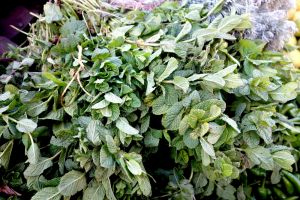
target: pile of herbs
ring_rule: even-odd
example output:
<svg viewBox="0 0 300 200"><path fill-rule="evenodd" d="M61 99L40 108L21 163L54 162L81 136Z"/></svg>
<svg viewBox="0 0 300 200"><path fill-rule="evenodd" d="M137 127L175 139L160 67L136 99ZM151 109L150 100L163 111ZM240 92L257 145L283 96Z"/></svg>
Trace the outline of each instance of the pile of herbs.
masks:
<svg viewBox="0 0 300 200"><path fill-rule="evenodd" d="M292 146L299 138L299 103L296 99L299 92L300 72L291 65L280 52L267 51L263 42L240 39L244 30L251 27L248 15L236 15L234 11L228 16L217 15L222 5L222 1L209 11L200 3L189 7L173 2L166 2L151 12L119 10L106 3L93 0L63 0L58 4L48 2L44 7L44 14L37 17L37 22L31 25L27 45L4 54L12 62L1 66L0 125L0 162L1 186L8 188L5 192L17 195L9 199L57 200L62 199L141 199L200 199L204 198L241 199L252 198L251 186L247 185L248 169L261 168L268 172L267 179L277 184L280 180L282 168L289 171L297 169L296 149ZM213 21L207 21L210 14L216 15Z"/></svg>

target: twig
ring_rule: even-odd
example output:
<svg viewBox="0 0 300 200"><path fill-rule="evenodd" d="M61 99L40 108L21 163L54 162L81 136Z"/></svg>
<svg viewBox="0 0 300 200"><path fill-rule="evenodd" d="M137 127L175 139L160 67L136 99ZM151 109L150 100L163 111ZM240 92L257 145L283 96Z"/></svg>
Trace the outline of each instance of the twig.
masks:
<svg viewBox="0 0 300 200"><path fill-rule="evenodd" d="M61 104L64 105L63 100L64 96L71 85L75 79L76 79L78 83L81 88L88 96L93 96L88 92L86 91L82 84L80 80L80 72L85 69L84 65L82 61L82 48L79 44L78 46L78 59L79 67L75 73L74 74L72 78L67 85L63 92L61 96Z"/></svg>

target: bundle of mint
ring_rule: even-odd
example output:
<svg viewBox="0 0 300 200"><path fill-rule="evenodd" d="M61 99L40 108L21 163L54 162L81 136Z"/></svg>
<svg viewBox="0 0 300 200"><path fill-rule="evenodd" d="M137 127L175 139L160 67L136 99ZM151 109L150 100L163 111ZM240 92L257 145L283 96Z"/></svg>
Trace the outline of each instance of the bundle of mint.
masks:
<svg viewBox="0 0 300 200"><path fill-rule="evenodd" d="M300 131L298 127L300 112L296 112L299 104L296 99L299 92L300 72L289 63L280 52L268 52L263 41L252 41L239 38L251 25L248 15L230 14L209 18L220 11L222 3L209 8L202 4L196 4L189 7L173 2L166 2L150 12L136 10L122 11L107 3L94 0L63 0L58 3L47 3L44 7L44 12L31 27L28 37L28 43L21 48L13 50L3 55L12 62L1 66L0 125L0 158L2 186L7 195L23 195L12 199L54 200L63 199L198 199L202 198L245 199L257 195L249 190L251 177L247 177L248 169L260 168L270 172L268 178L273 183L280 181L282 169L289 171L295 170L296 153L290 144Z"/></svg>

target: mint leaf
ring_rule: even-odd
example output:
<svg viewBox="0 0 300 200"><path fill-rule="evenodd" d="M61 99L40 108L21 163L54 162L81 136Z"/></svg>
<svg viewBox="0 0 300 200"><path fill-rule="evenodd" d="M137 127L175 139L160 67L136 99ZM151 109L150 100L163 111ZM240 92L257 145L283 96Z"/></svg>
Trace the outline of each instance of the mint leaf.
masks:
<svg viewBox="0 0 300 200"><path fill-rule="evenodd" d="M208 143L206 140L201 137L200 140L201 145L204 151L209 155L214 158L215 156L215 152L212 144Z"/></svg>
<svg viewBox="0 0 300 200"><path fill-rule="evenodd" d="M163 73L159 76L158 81L161 82L170 76L178 67L178 62L175 58L171 57L173 58L170 58L166 67Z"/></svg>
<svg viewBox="0 0 300 200"><path fill-rule="evenodd" d="M18 121L17 124L16 128L21 132L26 133L31 133L37 128L37 124L31 120L29 119L22 119Z"/></svg>
<svg viewBox="0 0 300 200"><path fill-rule="evenodd" d="M297 96L297 91L296 91L298 87L298 83L294 82L290 82L286 84L277 89L277 90L270 92L271 97L276 101L279 101L281 103L285 103L296 98Z"/></svg>
<svg viewBox="0 0 300 200"><path fill-rule="evenodd" d="M87 186L86 181L85 174L81 172L73 170L67 173L63 176L62 177L58 186L58 189L61 194L65 196L71 196L82 190Z"/></svg>
<svg viewBox="0 0 300 200"><path fill-rule="evenodd" d="M10 141L4 144L0 147L0 165L4 167L6 169L8 168L9 164L12 151L13 147L13 140Z"/></svg>
<svg viewBox="0 0 300 200"><path fill-rule="evenodd" d="M56 21L60 21L63 17L63 15L61 11L59 6L57 4L49 2L47 2L44 6L45 20L47 23L51 23Z"/></svg>
<svg viewBox="0 0 300 200"><path fill-rule="evenodd" d="M40 150L37 144L36 143L32 143L29 148L27 152L28 160L29 163L31 164L35 164L39 161L40 157Z"/></svg>
<svg viewBox="0 0 300 200"><path fill-rule="evenodd" d="M293 170L292 165L296 162L295 159L292 154L288 151L278 151L273 154L272 155L274 162L279 166L284 169L291 171Z"/></svg>
<svg viewBox="0 0 300 200"><path fill-rule="evenodd" d="M56 187L47 187L45 188L44 188L37 192L31 199L32 200L60 200L62 195L61 195Z"/></svg>
<svg viewBox="0 0 300 200"><path fill-rule="evenodd" d="M142 168L140 167L139 163L132 159L128 161L126 161L126 162L128 170L134 175L141 175L143 172Z"/></svg>
<svg viewBox="0 0 300 200"><path fill-rule="evenodd" d="M116 121L116 127L121 131L129 135L135 135L139 134L139 130L136 129L129 124L126 118L122 117L120 118Z"/></svg>
<svg viewBox="0 0 300 200"><path fill-rule="evenodd" d="M274 162L271 154L269 150L260 146L259 147L253 148L249 148L245 149L245 151L251 162L256 165L260 165L263 169L270 170L272 170L274 166Z"/></svg>
<svg viewBox="0 0 300 200"><path fill-rule="evenodd" d="M189 83L188 79L187 79L183 77L175 76L174 79L174 85L175 85L181 89L186 93L188 91L189 87Z"/></svg>

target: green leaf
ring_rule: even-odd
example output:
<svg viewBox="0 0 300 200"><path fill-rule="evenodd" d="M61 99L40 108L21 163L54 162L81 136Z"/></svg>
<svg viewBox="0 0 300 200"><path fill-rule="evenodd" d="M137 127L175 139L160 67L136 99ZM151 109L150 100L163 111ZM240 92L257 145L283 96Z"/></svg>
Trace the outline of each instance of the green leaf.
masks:
<svg viewBox="0 0 300 200"><path fill-rule="evenodd" d="M93 51L92 56L92 60L95 61L98 59L101 59L99 60L107 58L110 56L110 53L108 49L105 48L101 49L97 48ZM96 82L97 81L93 82L96 83Z"/></svg>
<svg viewBox="0 0 300 200"><path fill-rule="evenodd" d="M154 91L156 87L155 86L154 76L154 72L149 73L151 74L147 74L147 83L146 96L153 92Z"/></svg>
<svg viewBox="0 0 300 200"><path fill-rule="evenodd" d="M222 109L220 107L216 105L212 105L209 110L209 112L206 112L202 119L201 118L201 122L207 122L212 121L220 116L222 112Z"/></svg>
<svg viewBox="0 0 300 200"><path fill-rule="evenodd" d="M121 131L129 135L135 135L139 134L139 130L136 129L130 125L126 118L122 117L120 118L116 121L116 127Z"/></svg>
<svg viewBox="0 0 300 200"><path fill-rule="evenodd" d="M266 144L271 144L273 140L272 137L272 127L275 126L275 121L271 118L273 114L274 113L262 111L254 111L250 113L246 115L245 115L242 121L242 125L243 129L244 132L251 131L256 131L259 136L264 140Z"/></svg>
<svg viewBox="0 0 300 200"><path fill-rule="evenodd" d="M110 103L110 102L104 99L103 100L95 104L90 108L93 109L101 109L107 107Z"/></svg>
<svg viewBox="0 0 300 200"><path fill-rule="evenodd" d="M188 90L189 88L189 83L188 79L184 78L185 77L175 76L174 79L173 84L174 82L174 86L175 85L184 91L185 94Z"/></svg>
<svg viewBox="0 0 300 200"><path fill-rule="evenodd" d="M187 21L184 25L182 29L177 36L175 40L178 41L180 40L185 36L191 31L192 27L191 23L188 21Z"/></svg>
<svg viewBox="0 0 300 200"><path fill-rule="evenodd" d="M241 78L239 74L231 74L227 75L225 78L224 76L225 83L225 87L230 89L234 89L245 85L244 81Z"/></svg>
<svg viewBox="0 0 300 200"><path fill-rule="evenodd" d="M91 120L86 129L87 135L87 137L94 145L99 146L101 142L100 138L100 134L104 134L101 131L100 127L102 126L100 122L101 121L95 120Z"/></svg>
<svg viewBox="0 0 300 200"><path fill-rule="evenodd" d="M125 101L119 97L111 92L107 93L104 95L105 100L112 103L121 104Z"/></svg>
<svg viewBox="0 0 300 200"><path fill-rule="evenodd" d="M8 110L9 108L9 106L5 106L5 107L0 108L0 114L1 114Z"/></svg>
<svg viewBox="0 0 300 200"><path fill-rule="evenodd" d="M61 195L60 192L59 192L57 187L47 187L45 188L44 188L37 192L31 199L32 200L59 200L61 199Z"/></svg>
<svg viewBox="0 0 300 200"><path fill-rule="evenodd" d="M272 156L269 150L263 147L259 146L260 147L253 148L249 148L245 149L245 151L247 155L251 161L252 162L257 165L259 165L264 169L268 170L272 170L274 166L274 164Z"/></svg>
<svg viewBox="0 0 300 200"><path fill-rule="evenodd" d="M166 128L170 130L177 130L179 129L179 125L182 118L182 113L183 107L182 103L176 103L169 109L168 109L167 113L163 116L162 121L162 125Z"/></svg>
<svg viewBox="0 0 300 200"><path fill-rule="evenodd" d="M104 180L101 180L103 187L104 187L106 196L108 200L117 200L112 189L111 183L109 178L108 178Z"/></svg>
<svg viewBox="0 0 300 200"><path fill-rule="evenodd" d="M154 60L160 56L162 52L162 48L159 48L159 49L149 56L148 60L146 64L147 67L153 60ZM151 75L151 72L150 73Z"/></svg>
<svg viewBox="0 0 300 200"><path fill-rule="evenodd" d="M143 32L143 35L146 35L151 33L160 29L161 23L162 20L160 15L155 15L157 16L152 16L147 19L144 23L145 29Z"/></svg>
<svg viewBox="0 0 300 200"><path fill-rule="evenodd" d="M112 116L112 111L110 107L106 107L102 109L100 109L101 113L104 117L111 118Z"/></svg>
<svg viewBox="0 0 300 200"><path fill-rule="evenodd" d="M48 109L48 103L47 101L43 102L44 101L41 101L37 102L28 104L28 110L26 112L29 116L34 117L36 117Z"/></svg>
<svg viewBox="0 0 300 200"><path fill-rule="evenodd" d="M224 188L220 187L217 187L217 195L223 199L228 200L234 200L236 199L234 193L236 192L236 188L229 184L230 185L225 186Z"/></svg>
<svg viewBox="0 0 300 200"><path fill-rule="evenodd" d="M232 15L230 16L226 16L223 18L218 26L218 30L223 33L226 33L232 30L240 24L242 19L241 18L239 15Z"/></svg>
<svg viewBox="0 0 300 200"><path fill-rule="evenodd" d="M223 114L220 118L221 119L227 123L229 125L235 130L239 133L241 132L240 129L239 129L237 124L236 121L235 121L227 116L228 115Z"/></svg>
<svg viewBox="0 0 300 200"><path fill-rule="evenodd" d="M258 134L257 133L253 131L248 131L250 132L244 132L243 135L243 139L249 147L253 148L258 146L260 142L260 138Z"/></svg>
<svg viewBox="0 0 300 200"><path fill-rule="evenodd" d="M60 8L57 4L49 2L47 2L44 6L45 20L47 23L51 23L56 21L60 21L63 17L63 15L60 10Z"/></svg>
<svg viewBox="0 0 300 200"><path fill-rule="evenodd" d="M149 130L151 131L147 132L144 138L144 143L146 147L157 147L159 145L160 139L159 139L161 136L161 131L157 130ZM159 137L156 135L160 135ZM157 133L159 134L156 134Z"/></svg>
<svg viewBox="0 0 300 200"><path fill-rule="evenodd" d="M161 115L166 113L169 108L169 107L170 106L166 105L166 101L164 96L162 95L160 96L153 101L152 106L152 110L154 111L152 111L154 115Z"/></svg>
<svg viewBox="0 0 300 200"><path fill-rule="evenodd" d="M232 175L233 171L231 170L233 170L233 166L229 164L223 163L222 166L222 172L223 176L228 177Z"/></svg>
<svg viewBox="0 0 300 200"><path fill-rule="evenodd" d="M206 76L203 79L204 83L210 87L215 88L220 88L224 87L226 82L225 81L221 76L214 74L210 74Z"/></svg>
<svg viewBox="0 0 300 200"><path fill-rule="evenodd" d="M188 132L189 133L186 133L183 137L183 141L186 146L191 149L193 149L197 147L199 143L199 139L198 138L194 138L190 136L192 134Z"/></svg>
<svg viewBox="0 0 300 200"><path fill-rule="evenodd" d="M193 34L193 37L196 37L198 41L199 44L199 41L205 41L203 42L210 40L211 40L216 37L216 36L218 32L219 31L215 28L202 28L204 29L200 29L196 30Z"/></svg>
<svg viewBox="0 0 300 200"><path fill-rule="evenodd" d="M209 155L214 158L215 156L215 152L212 144L208 143L205 139L201 137L200 140L201 145L204 151Z"/></svg>
<svg viewBox="0 0 300 200"><path fill-rule="evenodd" d="M175 58L171 57L169 60L167 65L164 71L160 76L158 79L158 82L161 82L170 76L178 67L178 62Z"/></svg>
<svg viewBox="0 0 300 200"><path fill-rule="evenodd" d="M86 30L87 28L85 22L81 20L75 20L74 18L70 18L72 19L64 23L62 27L60 28L61 36L67 38L74 35L76 36L77 35L83 34ZM71 37L73 41L76 37Z"/></svg>
<svg viewBox="0 0 300 200"><path fill-rule="evenodd" d="M22 119L18 121L17 120L17 124L16 128L18 129L18 131L25 133L31 133L37 128L37 124L33 121L29 119Z"/></svg>
<svg viewBox="0 0 300 200"><path fill-rule="evenodd" d="M148 196L152 195L151 194L151 185L148 177L146 176L148 175L143 174L141 175L136 177L137 180L141 191L142 191L143 195Z"/></svg>
<svg viewBox="0 0 300 200"><path fill-rule="evenodd" d="M264 140L266 144L271 144L273 142L272 135L272 129L271 127L261 126L257 126L257 134Z"/></svg>
<svg viewBox="0 0 300 200"><path fill-rule="evenodd" d="M68 84L63 81L57 78L56 76L49 72L43 72L42 75L44 77L49 80L50 80L56 84L56 85L64 87L67 86L67 85Z"/></svg>
<svg viewBox="0 0 300 200"><path fill-rule="evenodd" d="M12 98L14 96L9 92L5 92L1 94L0 95L0 101L5 101Z"/></svg>
<svg viewBox="0 0 300 200"><path fill-rule="evenodd" d="M130 161L126 161L126 164L129 171L134 175L140 175L144 172L143 171L139 163L136 161L132 159L128 160Z"/></svg>
<svg viewBox="0 0 300 200"><path fill-rule="evenodd" d="M290 82L286 84L277 89L277 90L270 92L271 97L276 101L279 101L281 103L285 103L296 98L297 96L298 83L294 82Z"/></svg>
<svg viewBox="0 0 300 200"><path fill-rule="evenodd" d="M44 120L45 118L45 120L49 119L50 120L62 121L64 116L64 112L63 108L61 108L57 110L53 110L48 113L45 117L39 119Z"/></svg>
<svg viewBox="0 0 300 200"><path fill-rule="evenodd" d="M145 40L145 42L149 43L153 43L159 41L160 38L162 38L160 37L164 35L164 31L163 30L159 30L159 32L150 37Z"/></svg>
<svg viewBox="0 0 300 200"><path fill-rule="evenodd" d="M184 135L188 129L189 127L189 122L188 124L189 119L187 114L186 117L185 115L181 121L180 120L179 129L179 133L180 135Z"/></svg>
<svg viewBox="0 0 300 200"><path fill-rule="evenodd" d="M38 162L40 158L40 150L37 144L36 143L32 143L29 148L27 152L28 161L30 164L34 164L38 163Z"/></svg>
<svg viewBox="0 0 300 200"><path fill-rule="evenodd" d="M58 189L61 194L65 196L72 196L85 188L87 184L86 181L85 173L84 173L77 171L73 170L63 175L58 186Z"/></svg>
<svg viewBox="0 0 300 200"><path fill-rule="evenodd" d="M220 138L226 127L225 125L221 126L213 122L210 122L209 125L209 134L207 138L207 141L212 144L213 144L217 143Z"/></svg>
<svg viewBox="0 0 300 200"><path fill-rule="evenodd" d="M216 76L224 77L228 75L233 73L237 68L237 64L232 64L234 65L231 65L227 67L226 68L221 70L214 74L218 75Z"/></svg>
<svg viewBox="0 0 300 200"><path fill-rule="evenodd" d="M115 164L114 159L112 155L105 146L102 146L100 152L100 165L105 168L112 168Z"/></svg>
<svg viewBox="0 0 300 200"><path fill-rule="evenodd" d="M295 159L292 154L288 151L284 150L285 151L278 151L273 154L272 155L274 162L279 166L284 169L291 171L293 170L292 165L296 162Z"/></svg>
<svg viewBox="0 0 300 200"><path fill-rule="evenodd" d="M211 160L209 154L206 153L202 147L201 148L201 154L202 164L205 166L209 166L211 162Z"/></svg>
<svg viewBox="0 0 300 200"><path fill-rule="evenodd" d="M4 144L0 147L0 165L1 165L6 169L8 168L10 160L13 147L14 141L12 140Z"/></svg>
<svg viewBox="0 0 300 200"><path fill-rule="evenodd" d="M100 185L97 185L89 187L84 191L83 197L83 200L104 200L105 196L105 192L104 188Z"/></svg>
<svg viewBox="0 0 300 200"><path fill-rule="evenodd" d="M250 55L254 55L261 54L265 45L264 43L257 44L255 41L243 39L244 40L240 40L239 43L238 48L239 46L239 51L242 55L242 56L246 57Z"/></svg>
<svg viewBox="0 0 300 200"><path fill-rule="evenodd" d="M114 154L118 152L119 150L119 148L116 144L112 136L110 135L106 135L106 141L107 147L110 153Z"/></svg>
<svg viewBox="0 0 300 200"><path fill-rule="evenodd" d="M189 114L188 117L187 121L191 128L196 128L198 123L203 117L205 115L205 111L201 109L192 109Z"/></svg>
<svg viewBox="0 0 300 200"><path fill-rule="evenodd" d="M112 34L111 32L112 38L124 37L127 32L135 26L131 25L127 25L129 26L124 26L115 28L112 32Z"/></svg>
<svg viewBox="0 0 300 200"><path fill-rule="evenodd" d="M52 166L53 164L51 160L51 158L44 158L42 156L36 164L30 164L26 169L24 172L24 175L27 176L37 176L41 175L44 171L45 170Z"/></svg>
<svg viewBox="0 0 300 200"><path fill-rule="evenodd" d="M198 10L191 10L190 12L185 15L185 18L196 21L200 21L201 17L200 18L200 14Z"/></svg>

